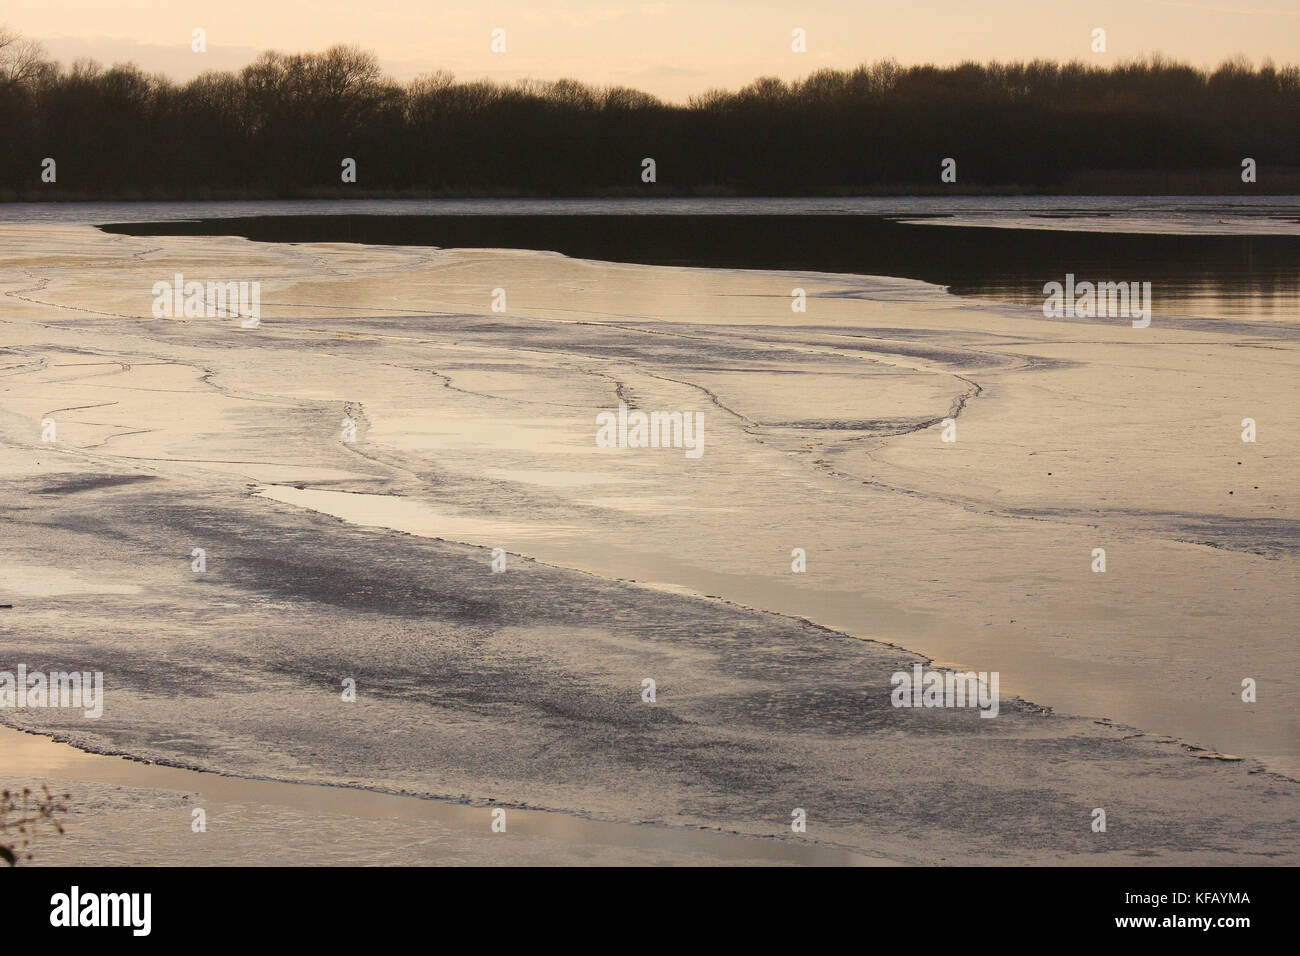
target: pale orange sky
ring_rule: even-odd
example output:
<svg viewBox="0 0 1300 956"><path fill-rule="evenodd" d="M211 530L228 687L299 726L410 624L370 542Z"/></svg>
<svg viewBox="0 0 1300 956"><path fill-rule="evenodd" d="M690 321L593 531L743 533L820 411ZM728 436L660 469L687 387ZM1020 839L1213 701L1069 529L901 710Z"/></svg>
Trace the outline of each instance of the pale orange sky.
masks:
<svg viewBox="0 0 1300 956"><path fill-rule="evenodd" d="M512 0L454 0L445 6L433 0L220 0L5 0L0 20L44 44L50 55L66 63L83 55L108 63L125 59L183 81L208 69L239 69L265 48L299 53L349 41L374 50L389 73L400 79L441 68L465 79L574 78L590 83L633 86L676 101L712 87L737 87L760 75L797 77L823 67L845 68L891 56L902 63L1043 58L1106 63L1155 51L1204 67L1240 53L1257 62L1300 63L1300 5L1294 0L1110 0L1083 2L1060 0L895 0L889 3L858 0L812 0L804 3L769 0L705 0L652 2ZM191 52L191 33L197 26L207 31L208 53ZM807 31L807 53L791 51L791 31L797 27ZM490 31L505 28L507 52L490 52ZM1106 29L1107 53L1091 52L1091 30Z"/></svg>

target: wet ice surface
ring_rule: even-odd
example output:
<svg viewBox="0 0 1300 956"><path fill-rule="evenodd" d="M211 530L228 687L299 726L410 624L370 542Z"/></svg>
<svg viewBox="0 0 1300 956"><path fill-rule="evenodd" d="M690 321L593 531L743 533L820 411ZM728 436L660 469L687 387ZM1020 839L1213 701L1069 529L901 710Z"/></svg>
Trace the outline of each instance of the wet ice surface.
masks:
<svg viewBox="0 0 1300 956"><path fill-rule="evenodd" d="M553 865L560 862L594 865L891 865L886 859L812 843L740 837L717 831L609 823L553 812L508 809L504 832L491 830L494 807L419 798L345 786L306 785L223 776L87 753L50 739L0 727L0 748L28 776L1 779L5 788L37 790L49 778L76 790L62 839L52 839L43 828L34 842L32 864L46 866L72 865L127 866L138 862L146 846L150 865L408 865ZM194 835L195 810L202 810L204 830Z"/></svg>
<svg viewBox="0 0 1300 956"><path fill-rule="evenodd" d="M0 661L104 670L109 701L97 723L56 711L6 711L5 722L64 734L82 746L251 776L358 786L789 837L790 809L810 807L809 838L911 860L1032 859L1295 860L1295 786L1257 767L1296 772L1295 339L1291 328L1133 329L1125 322L1047 322L1023 310L968 304L911 280L610 265L533 252L256 244L236 239L122 238L68 225L0 226L0 472L5 502L0 561L23 572L0 587ZM1002 692L1110 724L1051 716L1008 702L1000 716L890 708L888 675L917 659L909 651L1001 675ZM151 285L180 271L190 278L262 281L263 322L153 319ZM638 409L705 413L705 451L597 449L595 414L622 401ZM1121 810L1103 845L1087 826L1095 805ZM954 414L958 441L941 443L937 421ZM1242 678L1259 680L1259 703L1240 703ZM1259 442L1240 442L1241 418L1259 421ZM790 312L791 287L807 289L808 313ZM358 704L338 699L344 677L358 681ZM42 418L58 421L58 443L40 442ZM808 551L808 573L790 573L794 547ZM339 440L344 415L358 422L357 442ZM189 571L193 547L207 550L208 571ZM1107 573L1090 572L1094 547L1107 549ZM508 552L505 574L490 571L492 547ZM508 290L508 312L489 311L496 287ZM641 703L643 678L657 680L657 703ZM39 568L60 568L43 589L31 583ZM1217 752L1246 756L1242 763L1196 759Z"/></svg>

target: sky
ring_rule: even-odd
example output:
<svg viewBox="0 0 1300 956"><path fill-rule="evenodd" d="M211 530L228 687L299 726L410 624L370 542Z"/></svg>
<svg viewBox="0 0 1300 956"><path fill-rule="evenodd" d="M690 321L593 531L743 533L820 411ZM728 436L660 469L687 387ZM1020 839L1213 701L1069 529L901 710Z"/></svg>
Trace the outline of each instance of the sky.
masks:
<svg viewBox="0 0 1300 956"><path fill-rule="evenodd" d="M759 76L799 77L824 67L844 68L891 57L904 64L1041 58L1106 63L1157 52L1203 67L1240 54L1257 63L1300 64L1300 3L1295 0L1102 0L1098 2L1055 0L894 0L888 3L863 0L703 0L651 2L520 0L221 0L4 0L0 21L43 44L50 56L65 63L86 56L107 64L126 60L183 81L207 70L237 70L267 48L290 52L321 50L338 43L354 43L375 51L387 72L401 80L442 68L462 79L577 79L590 84L631 86L679 102L711 88L736 88ZM194 29L206 31L207 52L190 49ZM490 50L493 29L505 30L505 53ZM1093 29L1105 29L1106 52L1093 52ZM806 52L792 51L793 30L806 31Z"/></svg>

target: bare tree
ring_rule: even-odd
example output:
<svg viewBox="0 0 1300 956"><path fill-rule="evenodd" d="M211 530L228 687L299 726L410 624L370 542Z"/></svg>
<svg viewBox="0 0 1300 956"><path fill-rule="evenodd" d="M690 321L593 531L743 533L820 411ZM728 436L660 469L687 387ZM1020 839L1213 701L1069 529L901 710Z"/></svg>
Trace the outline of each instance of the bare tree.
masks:
<svg viewBox="0 0 1300 956"><path fill-rule="evenodd" d="M45 66L44 51L40 44L25 38L5 25L0 24L0 89L27 84L39 76Z"/></svg>
<svg viewBox="0 0 1300 956"><path fill-rule="evenodd" d="M679 106L632 89L590 87L574 80L460 81L440 70L401 86L383 73L374 54L348 44L309 54L266 53L236 73L209 73L180 86L127 65L106 69L88 60L60 68L12 30L0 27L0 192L59 196L60 186L31 185L44 156L95 157L77 167L76 187L86 195L203 195L216 189L246 195L287 196L341 188L340 160L352 156L365 171L361 190L575 195L637 188L629 172L653 141L677 188L714 187L757 195L790 191L814 193L933 183L935 158L960 141L968 173L978 169L978 185L1056 189L1094 171L1145 169L1155 176L1217 168L1230 186L1245 145L1293 178L1300 163L1300 66L1231 62L1213 72L1152 57L1106 67L1074 61L902 66L891 60L789 80L765 76L736 91L710 90Z"/></svg>

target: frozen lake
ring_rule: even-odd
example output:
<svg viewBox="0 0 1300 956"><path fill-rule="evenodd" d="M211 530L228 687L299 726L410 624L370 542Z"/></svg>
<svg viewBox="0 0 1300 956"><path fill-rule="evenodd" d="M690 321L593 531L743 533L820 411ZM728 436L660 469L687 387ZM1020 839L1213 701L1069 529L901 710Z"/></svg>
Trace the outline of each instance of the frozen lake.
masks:
<svg viewBox="0 0 1300 956"><path fill-rule="evenodd" d="M1115 319L1046 320L1038 309L954 295L917 278L602 262L535 250L251 241L239 237L110 235L84 224L123 206L0 210L0 481L4 486L0 660L105 672L106 715L98 722L55 709L2 712L5 724L62 735L81 747L248 777L338 785L761 835L788 834L791 807L817 806L818 840L905 862L1015 852L1041 860L1095 860L1086 813L1096 804L1123 808L1106 859L1229 862L1294 851L1295 784L1300 768L1295 594L1300 584L1295 330L1285 321L1155 315L1146 329ZM996 721L969 712L893 710L889 674L926 661L1000 674L1004 706ZM242 329L237 319L156 315L153 287L179 273L196 280L260 282L261 325ZM704 450L597 446L597 415L620 407L704 414ZM356 705L339 701L344 678L361 689ZM898 201L898 214L925 214L924 200ZM660 688L653 706L640 698L646 677ZM1244 679L1258 683L1257 702L1242 702ZM1242 441L1244 418L1257 422L1257 441ZM997 213L1036 216L1041 204Z"/></svg>

